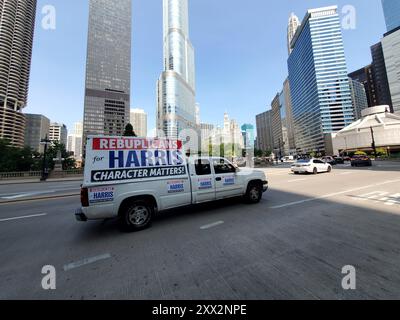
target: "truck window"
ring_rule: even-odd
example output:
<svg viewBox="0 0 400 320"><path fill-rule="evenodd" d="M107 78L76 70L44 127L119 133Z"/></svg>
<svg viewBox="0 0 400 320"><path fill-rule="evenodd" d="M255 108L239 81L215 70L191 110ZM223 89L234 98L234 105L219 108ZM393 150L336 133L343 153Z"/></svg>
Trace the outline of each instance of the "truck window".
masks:
<svg viewBox="0 0 400 320"><path fill-rule="evenodd" d="M235 173L236 171L235 167L227 162L223 159L215 159L214 162L214 166L215 174L220 174Z"/></svg>
<svg viewBox="0 0 400 320"><path fill-rule="evenodd" d="M200 176L205 175L211 175L211 165L209 161L207 160L196 160L195 165L195 167L196 175Z"/></svg>

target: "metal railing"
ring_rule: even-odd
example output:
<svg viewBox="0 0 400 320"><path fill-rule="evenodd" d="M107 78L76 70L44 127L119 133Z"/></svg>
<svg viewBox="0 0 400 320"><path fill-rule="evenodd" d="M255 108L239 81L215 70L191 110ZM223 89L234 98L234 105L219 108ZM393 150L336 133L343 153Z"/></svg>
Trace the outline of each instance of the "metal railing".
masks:
<svg viewBox="0 0 400 320"><path fill-rule="evenodd" d="M27 179L36 179L41 177L43 172L39 171L27 171L25 172L0 172L0 180L8 180ZM64 170L59 173L63 177L78 176L83 175L83 169L72 169L68 170Z"/></svg>

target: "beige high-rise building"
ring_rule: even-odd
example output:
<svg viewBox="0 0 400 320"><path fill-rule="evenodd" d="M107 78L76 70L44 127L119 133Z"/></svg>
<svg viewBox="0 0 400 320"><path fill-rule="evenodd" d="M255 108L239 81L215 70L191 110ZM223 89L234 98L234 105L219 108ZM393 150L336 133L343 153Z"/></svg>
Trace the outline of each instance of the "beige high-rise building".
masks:
<svg viewBox="0 0 400 320"><path fill-rule="evenodd" d="M289 18L287 33L287 39L288 53L290 54L292 51L291 47L291 43L295 35L298 28L301 24L299 18L293 13L292 12Z"/></svg>
<svg viewBox="0 0 400 320"><path fill-rule="evenodd" d="M26 119L22 112L27 103L31 60L36 8L36 0L0 0L0 138L9 140L12 145L19 147L24 147L25 130Z"/></svg>
<svg viewBox="0 0 400 320"><path fill-rule="evenodd" d="M67 145L67 149L68 151L73 153L75 159L79 161L80 160L82 160L82 156L83 130L83 122L78 122L74 124L74 128L73 132L69 135L68 136Z"/></svg>
<svg viewBox="0 0 400 320"><path fill-rule="evenodd" d="M140 109L136 108L138 109L131 109L130 114L130 122L133 127L134 131L138 137L147 137L147 130L148 132L147 123L147 115L144 110Z"/></svg>

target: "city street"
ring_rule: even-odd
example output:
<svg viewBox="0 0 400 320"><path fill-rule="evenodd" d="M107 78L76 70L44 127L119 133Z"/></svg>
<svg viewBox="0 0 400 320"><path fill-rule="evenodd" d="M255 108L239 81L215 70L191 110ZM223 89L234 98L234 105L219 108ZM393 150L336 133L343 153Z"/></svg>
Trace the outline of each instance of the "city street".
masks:
<svg viewBox="0 0 400 320"><path fill-rule="evenodd" d="M290 173L289 165L265 169L270 183L270 188L259 205L248 205L237 199L171 211L157 217L150 229L137 233L121 233L115 220L81 223L75 220L74 211L79 205L79 181L0 185L0 299L400 299L400 249L399 245L400 225L400 162L381 162L370 168L353 168L348 165L335 166L332 174L296 175ZM42 277L41 270L46 264L56 267L56 290L44 290L41 285ZM342 287L342 268L348 264L356 268L357 289L345 291ZM54 199L26 200L37 196L60 196Z"/></svg>

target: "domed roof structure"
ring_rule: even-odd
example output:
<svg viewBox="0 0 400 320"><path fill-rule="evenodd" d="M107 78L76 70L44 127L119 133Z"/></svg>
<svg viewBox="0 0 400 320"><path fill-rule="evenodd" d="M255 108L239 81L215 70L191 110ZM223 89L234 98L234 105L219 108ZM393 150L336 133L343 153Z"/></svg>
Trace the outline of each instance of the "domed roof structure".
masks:
<svg viewBox="0 0 400 320"><path fill-rule="evenodd" d="M332 140L334 153L339 153L345 151L368 150L372 150L372 136L374 136L376 147L390 148L393 150L400 149L400 116L389 112L389 106L378 106L376 107L368 108L362 111L362 118L346 127L332 136Z"/></svg>

